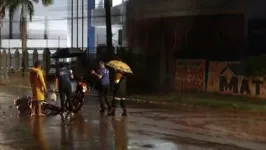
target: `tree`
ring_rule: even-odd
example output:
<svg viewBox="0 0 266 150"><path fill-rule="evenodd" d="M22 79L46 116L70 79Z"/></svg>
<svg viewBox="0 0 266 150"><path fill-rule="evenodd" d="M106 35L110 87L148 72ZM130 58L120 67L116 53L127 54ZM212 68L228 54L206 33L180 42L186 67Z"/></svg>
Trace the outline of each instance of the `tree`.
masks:
<svg viewBox="0 0 266 150"><path fill-rule="evenodd" d="M1 22L0 29L2 26L2 20L5 16L5 11L8 1L9 0L0 0L0 24Z"/></svg>
<svg viewBox="0 0 266 150"><path fill-rule="evenodd" d="M106 18L106 36L107 46L107 50L109 58L110 59L112 59L113 55L112 37L112 31L111 16L111 10L112 0L105 0L104 3Z"/></svg>
<svg viewBox="0 0 266 150"><path fill-rule="evenodd" d="M1 34L2 36L1 30L3 29L1 29L3 25L2 21L5 16L5 12L8 2L8 0L0 0L0 46L2 46L2 41Z"/></svg>
<svg viewBox="0 0 266 150"><path fill-rule="evenodd" d="M7 0L8 2L9 8L9 12L11 17L11 19L16 11L20 11L20 33L22 44L22 62L23 76L25 70L28 66L26 62L27 46L27 20L29 17L29 21L32 21L32 18L34 14L34 3L39 3L39 0ZM48 6L53 4L53 0L42 0L42 4L45 6Z"/></svg>

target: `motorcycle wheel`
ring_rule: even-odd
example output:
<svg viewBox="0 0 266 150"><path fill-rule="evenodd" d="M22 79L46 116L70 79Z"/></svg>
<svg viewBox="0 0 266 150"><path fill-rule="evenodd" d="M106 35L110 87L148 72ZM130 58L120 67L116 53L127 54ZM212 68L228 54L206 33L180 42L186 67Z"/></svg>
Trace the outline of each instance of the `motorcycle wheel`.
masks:
<svg viewBox="0 0 266 150"><path fill-rule="evenodd" d="M79 112L81 108L83 105L83 100L80 100L80 98L76 96L72 96L71 99L71 104L70 106L70 102L68 99L66 102L66 108L70 111L74 113L75 113Z"/></svg>
<svg viewBox="0 0 266 150"><path fill-rule="evenodd" d="M42 113L48 116L54 115L52 116L60 114L61 110L61 109L55 106L48 104L43 104L42 107Z"/></svg>

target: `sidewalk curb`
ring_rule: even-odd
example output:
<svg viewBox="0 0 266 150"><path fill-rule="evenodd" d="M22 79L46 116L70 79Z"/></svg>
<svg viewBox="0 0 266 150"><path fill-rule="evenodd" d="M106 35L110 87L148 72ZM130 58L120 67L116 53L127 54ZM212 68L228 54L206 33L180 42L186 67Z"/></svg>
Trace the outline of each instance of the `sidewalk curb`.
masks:
<svg viewBox="0 0 266 150"><path fill-rule="evenodd" d="M149 104L147 105L152 106L150 105L161 108L173 108L171 109L179 108L183 106L187 107L191 107L192 108L196 106L185 104L175 103L165 102L161 102L148 100L133 98L129 97L126 101L126 103L133 104ZM96 94L91 94L88 96L97 97L99 96ZM108 99L111 100L112 98L112 96L108 96ZM200 107L199 105L198 107Z"/></svg>
<svg viewBox="0 0 266 150"><path fill-rule="evenodd" d="M4 86L18 88L23 88L30 89L31 87L30 86L16 85L8 84L4 83L0 83L0 86Z"/></svg>
<svg viewBox="0 0 266 150"><path fill-rule="evenodd" d="M196 107L192 105L181 104L175 103L163 102L153 101L141 99L133 98L129 97L126 102L129 104L149 104L151 107L151 105L161 108L177 108L181 106L192 107ZM0 83L0 86L5 86L17 88L22 88L29 89L32 87L28 86L24 86L20 85L21 86L15 85L9 85L4 83ZM88 96L94 97L98 97L98 94L89 94ZM108 96L108 99L111 100L112 100L112 96Z"/></svg>

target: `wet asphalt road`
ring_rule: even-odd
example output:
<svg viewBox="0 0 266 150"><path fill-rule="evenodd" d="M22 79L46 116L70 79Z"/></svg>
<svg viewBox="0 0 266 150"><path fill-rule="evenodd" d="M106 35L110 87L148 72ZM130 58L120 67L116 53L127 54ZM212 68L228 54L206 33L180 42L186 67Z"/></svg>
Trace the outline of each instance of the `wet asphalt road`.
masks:
<svg viewBox="0 0 266 150"><path fill-rule="evenodd" d="M17 88L11 88L4 86L0 86L0 150L15 150L19 149L26 150L40 149L49 150L141 150L245 150L247 149L266 150L266 117L262 115L253 115L245 113L220 112L205 110L200 110L184 108L177 110L170 110L151 108L148 106L129 106L129 117L121 117L118 112L116 117L101 116L97 113L98 103L96 97L88 97L84 106L80 114L67 116L63 118L59 116L40 118L18 117L16 109L12 105L13 101L15 97L25 95L29 89Z"/></svg>

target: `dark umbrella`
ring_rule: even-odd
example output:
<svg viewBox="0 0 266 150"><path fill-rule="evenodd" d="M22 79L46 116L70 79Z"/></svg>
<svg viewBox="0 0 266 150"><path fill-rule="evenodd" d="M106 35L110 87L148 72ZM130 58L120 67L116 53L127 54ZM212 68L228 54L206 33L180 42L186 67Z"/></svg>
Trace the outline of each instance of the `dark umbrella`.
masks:
<svg viewBox="0 0 266 150"><path fill-rule="evenodd" d="M80 50L82 49L76 48L61 48L57 50L52 56L52 58L63 58L76 57L80 56L84 54L84 51Z"/></svg>

